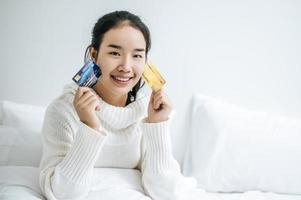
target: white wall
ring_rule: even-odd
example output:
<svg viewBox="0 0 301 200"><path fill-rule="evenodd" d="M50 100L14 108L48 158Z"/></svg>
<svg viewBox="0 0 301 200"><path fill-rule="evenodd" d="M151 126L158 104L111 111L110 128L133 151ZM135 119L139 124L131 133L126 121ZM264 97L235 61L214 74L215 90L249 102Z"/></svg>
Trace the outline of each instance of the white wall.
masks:
<svg viewBox="0 0 301 200"><path fill-rule="evenodd" d="M1 89L0 98L27 104L46 105L62 91L63 85L71 81L72 75L82 66L85 47L89 44L91 31L94 24L99 17L108 12L116 10L125 9L140 15L149 27L152 33L153 47L150 53L150 60L157 64L167 81L166 90L177 111L177 115L172 126L173 138L184 138L174 142L174 149L177 159L182 160L181 148L187 134L183 129L184 114L190 98L194 92L198 92L213 96L251 108L275 113L301 117L301 45L301 3L297 0L283 0L277 1L267 0L237 1L233 0L225 1L163 1L159 0L145 1L112 1L90 0L73 1L69 0L56 1L36 0L0 0L0 25L1 29L0 46L0 65L1 69L0 80Z"/></svg>

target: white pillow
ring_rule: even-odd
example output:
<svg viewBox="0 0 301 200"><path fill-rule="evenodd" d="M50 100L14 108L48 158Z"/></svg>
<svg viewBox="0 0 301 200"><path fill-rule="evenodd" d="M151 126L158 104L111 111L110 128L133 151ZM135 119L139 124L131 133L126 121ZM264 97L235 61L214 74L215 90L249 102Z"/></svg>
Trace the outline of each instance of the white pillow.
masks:
<svg viewBox="0 0 301 200"><path fill-rule="evenodd" d="M42 128L43 121L46 108L41 106L37 106L24 104L21 104L9 101L4 100L2 103L2 112L3 116L2 120L2 124L5 125L13 127L22 127L36 132L40 132Z"/></svg>
<svg viewBox="0 0 301 200"><path fill-rule="evenodd" d="M31 130L27 130L23 128L10 127L1 125L0 128L0 165L6 165L29 166L34 166L38 168L42 153L42 140L40 132L35 132Z"/></svg>
<svg viewBox="0 0 301 200"><path fill-rule="evenodd" d="M282 193L301 194L301 119L274 115L262 112L251 111L234 105L201 95L195 95L193 98L191 118L191 136L190 140L191 144L187 147L186 159L184 163L183 170L186 175L193 176L197 178L199 186L207 190L217 192L243 192L251 190L258 190Z"/></svg>

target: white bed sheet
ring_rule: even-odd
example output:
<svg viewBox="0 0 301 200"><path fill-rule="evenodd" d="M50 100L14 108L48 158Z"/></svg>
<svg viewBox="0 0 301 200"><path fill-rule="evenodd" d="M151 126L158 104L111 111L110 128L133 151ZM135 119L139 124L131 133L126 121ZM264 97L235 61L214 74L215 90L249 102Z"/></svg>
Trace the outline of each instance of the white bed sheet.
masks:
<svg viewBox="0 0 301 200"><path fill-rule="evenodd" d="M143 189L141 185L141 176L140 172L136 170L118 169L95 169L94 177L97 177L92 184L91 192L90 192L86 200L115 200L119 199L136 200L151 200L143 194ZM38 168L32 167L8 166L0 166L0 200L16 200L20 199L25 200L44 200L45 198L41 194L38 181ZM286 195L253 191L242 193L214 193L206 192L200 189L203 194L202 200L301 200L301 195Z"/></svg>

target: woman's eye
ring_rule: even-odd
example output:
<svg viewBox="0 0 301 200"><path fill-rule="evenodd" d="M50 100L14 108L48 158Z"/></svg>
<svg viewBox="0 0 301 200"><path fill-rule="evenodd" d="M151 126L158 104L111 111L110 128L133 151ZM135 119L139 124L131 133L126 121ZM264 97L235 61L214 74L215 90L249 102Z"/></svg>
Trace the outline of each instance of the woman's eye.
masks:
<svg viewBox="0 0 301 200"><path fill-rule="evenodd" d="M117 52L112 52L108 53L114 56L119 56L121 55Z"/></svg>
<svg viewBox="0 0 301 200"><path fill-rule="evenodd" d="M143 56L139 54L135 54L134 57L135 58L143 58Z"/></svg>

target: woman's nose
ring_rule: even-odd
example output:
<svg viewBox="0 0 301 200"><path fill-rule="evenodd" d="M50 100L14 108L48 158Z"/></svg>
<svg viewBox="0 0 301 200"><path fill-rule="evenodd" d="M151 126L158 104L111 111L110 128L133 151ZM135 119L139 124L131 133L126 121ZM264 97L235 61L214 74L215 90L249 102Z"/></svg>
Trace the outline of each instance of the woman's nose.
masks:
<svg viewBox="0 0 301 200"><path fill-rule="evenodd" d="M119 72L120 71L128 72L131 71L132 65L132 61L130 57L125 57L120 64L118 68Z"/></svg>

